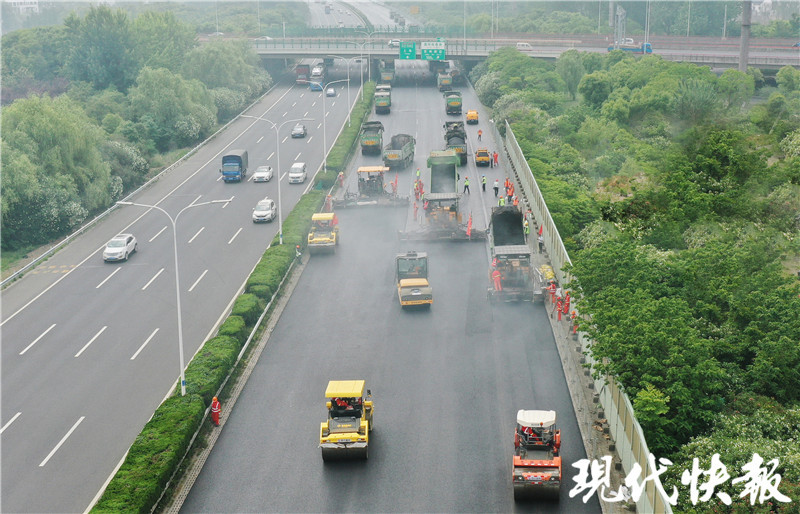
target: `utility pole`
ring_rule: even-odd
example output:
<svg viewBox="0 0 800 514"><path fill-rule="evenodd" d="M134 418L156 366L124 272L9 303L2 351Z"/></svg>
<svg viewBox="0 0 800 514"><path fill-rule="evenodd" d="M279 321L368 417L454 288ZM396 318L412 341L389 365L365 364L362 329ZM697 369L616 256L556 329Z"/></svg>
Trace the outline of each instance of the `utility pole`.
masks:
<svg viewBox="0 0 800 514"><path fill-rule="evenodd" d="M740 44L740 50L738 70L746 73L749 55L749 44L751 24L751 18L752 0L743 0L743 2Z"/></svg>

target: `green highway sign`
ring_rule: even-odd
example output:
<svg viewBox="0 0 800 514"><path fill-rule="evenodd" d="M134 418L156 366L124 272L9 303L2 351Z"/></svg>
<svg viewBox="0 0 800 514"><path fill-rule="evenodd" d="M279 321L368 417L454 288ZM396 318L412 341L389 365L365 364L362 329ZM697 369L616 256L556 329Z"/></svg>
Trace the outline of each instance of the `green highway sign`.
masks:
<svg viewBox="0 0 800 514"><path fill-rule="evenodd" d="M439 40L435 42L421 42L421 59L426 60L446 60L446 43L443 38L438 38Z"/></svg>
<svg viewBox="0 0 800 514"><path fill-rule="evenodd" d="M416 42L401 42L399 52L399 59L412 60L416 59Z"/></svg>

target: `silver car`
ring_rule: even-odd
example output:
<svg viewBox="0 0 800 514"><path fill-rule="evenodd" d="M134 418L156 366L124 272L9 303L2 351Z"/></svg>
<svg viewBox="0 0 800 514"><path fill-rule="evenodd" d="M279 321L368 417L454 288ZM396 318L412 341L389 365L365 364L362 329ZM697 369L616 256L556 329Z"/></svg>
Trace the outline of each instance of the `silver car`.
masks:
<svg viewBox="0 0 800 514"><path fill-rule="evenodd" d="M131 234L119 234L113 238L107 243L103 253L103 258L105 262L126 261L131 254L137 251L137 242L135 237Z"/></svg>
<svg viewBox="0 0 800 514"><path fill-rule="evenodd" d="M253 175L253 182L267 182L271 180L273 176L273 168L270 166L258 166Z"/></svg>
<svg viewBox="0 0 800 514"><path fill-rule="evenodd" d="M291 138L303 138L307 135L307 130L304 124L298 122L293 128L291 132Z"/></svg>
<svg viewBox="0 0 800 514"><path fill-rule="evenodd" d="M263 198L265 199L260 200L254 209L252 215L252 219L253 223L266 222L270 222L274 220L277 215L277 210L274 201L268 197Z"/></svg>

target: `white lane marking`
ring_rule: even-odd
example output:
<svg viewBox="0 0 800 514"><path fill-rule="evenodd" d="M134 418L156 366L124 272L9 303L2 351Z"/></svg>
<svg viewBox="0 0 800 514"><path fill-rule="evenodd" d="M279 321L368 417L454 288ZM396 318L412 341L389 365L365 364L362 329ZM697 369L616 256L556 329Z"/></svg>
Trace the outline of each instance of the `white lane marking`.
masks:
<svg viewBox="0 0 800 514"><path fill-rule="evenodd" d="M134 360L139 354L146 346L156 334L159 330L159 328L156 328L144 342L134 354L130 359L130 360Z"/></svg>
<svg viewBox="0 0 800 514"><path fill-rule="evenodd" d="M107 326L104 326L97 334L89 340L79 352L75 354L75 358L79 357L107 328Z"/></svg>
<svg viewBox="0 0 800 514"><path fill-rule="evenodd" d="M21 412L17 412L1 429L0 427L0 434L2 434L21 414Z"/></svg>
<svg viewBox="0 0 800 514"><path fill-rule="evenodd" d="M282 115L282 117L286 117L288 113L288 111L286 112Z"/></svg>
<svg viewBox="0 0 800 514"><path fill-rule="evenodd" d="M203 197L201 196L203 195L199 195L189 204L190 206L194 204Z"/></svg>
<svg viewBox="0 0 800 514"><path fill-rule="evenodd" d="M264 139L264 136L261 136L257 141L256 143L258 144L259 143Z"/></svg>
<svg viewBox="0 0 800 514"><path fill-rule="evenodd" d="M222 180L222 175L220 174L216 180L217 182L221 180Z"/></svg>
<svg viewBox="0 0 800 514"><path fill-rule="evenodd" d="M195 171L154 204L158 205L167 199L181 187L192 179L214 161L237 141L242 136L251 128L258 123L259 119L255 119L241 132L231 140L231 142L213 156ZM1 327L62 281L76 269L92 258L96 252L101 250L106 247L103 245L85 258L66 273L62 274L58 279L12 314L4 318L0 323ZM271 105L259 116L267 114L279 102L295 88L290 87ZM118 232L123 233L149 213L153 209L148 209L129 224ZM271 92L271 88L262 98ZM217 180L221 180L221 175Z"/></svg>
<svg viewBox="0 0 800 514"><path fill-rule="evenodd" d="M275 154L274 150L267 158L267 160L270 160Z"/></svg>
<svg viewBox="0 0 800 514"><path fill-rule="evenodd" d="M203 271L203 272L198 278L192 285L188 290L188 292L192 292L196 285L201 281L203 277L207 274L208 270L207 269Z"/></svg>
<svg viewBox="0 0 800 514"><path fill-rule="evenodd" d="M302 153L303 152L299 152L295 158L295 159L293 160L298 161Z"/></svg>
<svg viewBox="0 0 800 514"><path fill-rule="evenodd" d="M164 226L163 228L150 239L147 241L151 243L152 242L162 233L167 229L167 226Z"/></svg>
<svg viewBox="0 0 800 514"><path fill-rule="evenodd" d="M308 116L308 111L306 111L303 116L305 118L309 117Z"/></svg>
<svg viewBox="0 0 800 514"><path fill-rule="evenodd" d="M121 270L121 267L119 267L107 277L100 283L96 286L96 289L98 289L102 286L112 277L118 272Z"/></svg>
<svg viewBox="0 0 800 514"><path fill-rule="evenodd" d="M194 240L195 238L199 236L199 235L204 229L204 227L201 227L197 232L188 242L188 244L191 244Z"/></svg>
<svg viewBox="0 0 800 514"><path fill-rule="evenodd" d="M54 323L38 337L23 350L21 351L19 355L23 355L24 354L35 344L49 332L57 325Z"/></svg>
<svg viewBox="0 0 800 514"><path fill-rule="evenodd" d="M165 268L161 268L142 288L142 290L146 290L149 285L163 272Z"/></svg>
<svg viewBox="0 0 800 514"><path fill-rule="evenodd" d="M243 229L241 226L231 238L228 242L227 244L230 245Z"/></svg>
<svg viewBox="0 0 800 514"><path fill-rule="evenodd" d="M286 176L288 172L286 172L282 175L281 176L279 180L283 180L285 176Z"/></svg>
<svg viewBox="0 0 800 514"><path fill-rule="evenodd" d="M325 117L327 117L330 113L330 111L329 111L325 113Z"/></svg>
<svg viewBox="0 0 800 514"><path fill-rule="evenodd" d="M227 207L231 201L236 197L232 195L228 202L223 203L221 208L223 209Z"/></svg>
<svg viewBox="0 0 800 514"><path fill-rule="evenodd" d="M332 109L335 105L335 101L334 101L330 104L330 108Z"/></svg>
<svg viewBox="0 0 800 514"><path fill-rule="evenodd" d="M313 138L313 136L310 136L307 141L307 144L309 144Z"/></svg>
<svg viewBox="0 0 800 514"><path fill-rule="evenodd" d="M297 102L294 102L292 105L292 107L295 107L297 104Z"/></svg>
<svg viewBox="0 0 800 514"><path fill-rule="evenodd" d="M322 127L322 123L320 123L319 125L318 123L317 129L320 129Z"/></svg>
<svg viewBox="0 0 800 514"><path fill-rule="evenodd" d="M249 182L253 179L253 177L251 174L250 178L247 179L248 183Z"/></svg>
<svg viewBox="0 0 800 514"><path fill-rule="evenodd" d="M313 101L311 106L314 107L316 105L316 101Z"/></svg>
<svg viewBox="0 0 800 514"><path fill-rule="evenodd" d="M85 418L85 416L81 416L78 420L55 447L51 451L47 456L39 465L39 467L45 466L50 459L63 444L72 433L80 424Z"/></svg>
<svg viewBox="0 0 800 514"><path fill-rule="evenodd" d="M284 138L281 142L283 144L284 142L285 144L288 139L288 136Z"/></svg>

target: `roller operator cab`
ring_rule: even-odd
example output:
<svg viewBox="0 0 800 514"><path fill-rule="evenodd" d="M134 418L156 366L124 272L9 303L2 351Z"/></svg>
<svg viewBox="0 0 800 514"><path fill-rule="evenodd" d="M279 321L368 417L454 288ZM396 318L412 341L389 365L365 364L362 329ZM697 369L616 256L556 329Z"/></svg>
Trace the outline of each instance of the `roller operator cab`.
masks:
<svg viewBox="0 0 800 514"><path fill-rule="evenodd" d="M432 289L428 281L428 258L426 253L413 251L408 251L407 253L396 255L396 277L398 296L402 308L417 306L430 308L433 302Z"/></svg>
<svg viewBox="0 0 800 514"><path fill-rule="evenodd" d="M325 393L326 405L328 413L326 421L321 423L320 432L320 445L323 461L352 458L368 459L369 433L373 428L373 403L370 390L366 388L365 398L365 380L339 380L329 382Z"/></svg>
<svg viewBox="0 0 800 514"><path fill-rule="evenodd" d="M561 435L556 425L556 412L539 410L518 410L514 439L515 452L513 458L512 480L515 500L544 498L558 499L562 480L562 465L560 453Z"/></svg>

